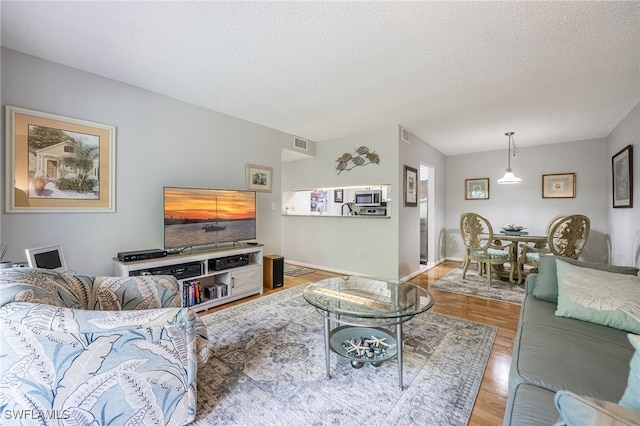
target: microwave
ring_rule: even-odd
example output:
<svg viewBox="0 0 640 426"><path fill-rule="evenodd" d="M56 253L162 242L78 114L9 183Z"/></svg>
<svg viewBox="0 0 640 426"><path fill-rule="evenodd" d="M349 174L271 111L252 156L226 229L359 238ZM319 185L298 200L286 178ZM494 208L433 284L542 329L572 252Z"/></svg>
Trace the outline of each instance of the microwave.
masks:
<svg viewBox="0 0 640 426"><path fill-rule="evenodd" d="M374 207L382 205L382 190L359 190L355 192L355 200L354 205L360 207Z"/></svg>

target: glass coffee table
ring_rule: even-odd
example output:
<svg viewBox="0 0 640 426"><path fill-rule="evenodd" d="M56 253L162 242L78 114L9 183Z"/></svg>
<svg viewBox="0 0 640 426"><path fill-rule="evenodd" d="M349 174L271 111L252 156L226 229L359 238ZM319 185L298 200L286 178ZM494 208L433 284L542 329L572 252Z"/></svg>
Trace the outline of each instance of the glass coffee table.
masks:
<svg viewBox="0 0 640 426"><path fill-rule="evenodd" d="M330 354L331 350L351 361L352 368L360 368L368 363L376 367L397 356L399 388L403 390L402 325L416 315L425 312L433 306L434 300L430 293L420 287L406 282L354 276L329 278L309 285L303 292L303 297L324 316L325 355L326 361L326 377L330 380ZM332 320L338 327L331 328Z"/></svg>

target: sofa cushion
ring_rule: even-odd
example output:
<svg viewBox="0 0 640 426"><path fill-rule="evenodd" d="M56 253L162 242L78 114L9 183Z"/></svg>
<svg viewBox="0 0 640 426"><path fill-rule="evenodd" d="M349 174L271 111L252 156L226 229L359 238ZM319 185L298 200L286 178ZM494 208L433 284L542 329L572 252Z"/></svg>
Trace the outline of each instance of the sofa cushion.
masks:
<svg viewBox="0 0 640 426"><path fill-rule="evenodd" d="M627 332L602 325L599 325L588 322L575 320L570 318L555 316L555 312L557 307L555 303L540 300L529 294L521 309L520 323L535 323L549 327L562 330L588 338L592 338L606 344L630 349Z"/></svg>
<svg viewBox="0 0 640 426"><path fill-rule="evenodd" d="M630 347L604 344L598 339L535 323L524 323L520 333L517 351L513 356L512 369L509 376L510 388L512 383L525 382L553 391L569 389L578 391L588 396L611 401L618 401L624 392L629 371L629 365L632 355Z"/></svg>
<svg viewBox="0 0 640 426"><path fill-rule="evenodd" d="M514 389L510 391L503 421L503 425L531 426L552 425L558 418L558 413L554 406L554 392L532 385L525 383L520 383Z"/></svg>
<svg viewBox="0 0 640 426"><path fill-rule="evenodd" d="M636 425L640 424L640 412L629 409L614 403L600 400L594 398L584 397L568 391L559 391L555 397L555 403L561 417L555 426L609 425Z"/></svg>
<svg viewBox="0 0 640 426"><path fill-rule="evenodd" d="M93 284L89 308L93 310L132 310L155 309L166 307L181 307L182 305L180 285L173 276L157 276L112 277L100 276L95 277Z"/></svg>
<svg viewBox="0 0 640 426"><path fill-rule="evenodd" d="M621 274L587 268L578 267L562 261L557 261L558 289L558 306L555 315L567 317L604 325L640 334L640 290L640 277Z"/></svg>
<svg viewBox="0 0 640 426"><path fill-rule="evenodd" d="M551 255L544 255L540 257L537 278L532 292L537 298L553 302L557 302L558 292L556 262L558 257ZM635 267L621 266L597 263L581 261L568 258L562 258L561 260L576 266L592 269L607 271L621 274L638 275L639 269Z"/></svg>
<svg viewBox="0 0 640 426"><path fill-rule="evenodd" d="M628 337L630 342L635 349L635 351L630 364L630 371L628 379L628 384L620 403L623 406L640 412L640 336L630 334Z"/></svg>

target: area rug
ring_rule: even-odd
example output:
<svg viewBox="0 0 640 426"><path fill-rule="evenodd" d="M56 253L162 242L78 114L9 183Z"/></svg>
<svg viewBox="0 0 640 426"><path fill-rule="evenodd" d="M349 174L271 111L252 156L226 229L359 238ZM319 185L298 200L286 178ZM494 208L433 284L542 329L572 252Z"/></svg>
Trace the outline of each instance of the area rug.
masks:
<svg viewBox="0 0 640 426"><path fill-rule="evenodd" d="M285 264L284 270L284 274L290 276L295 277L307 274L313 272L314 272L314 270L308 268L295 266L293 265Z"/></svg>
<svg viewBox="0 0 640 426"><path fill-rule="evenodd" d="M501 280L496 277L492 277L492 287L488 286L486 275L479 276L477 268L474 265L469 267L465 279L462 279L462 268L457 268L442 278L434 284L430 286L430 288L477 297L501 301L514 304L521 304L525 296L524 285L514 285L506 280Z"/></svg>
<svg viewBox="0 0 640 426"><path fill-rule="evenodd" d="M393 359L376 368L370 365L357 369L352 368L350 362L332 352L330 357L331 379L326 379L322 316L301 297L305 284L203 316L210 338L211 355L208 362L198 368L198 405L195 425L344 425L367 424L420 425L464 425L468 422L497 330L496 328L457 318L429 312L418 315L404 325L404 390L399 390L397 361Z"/></svg>

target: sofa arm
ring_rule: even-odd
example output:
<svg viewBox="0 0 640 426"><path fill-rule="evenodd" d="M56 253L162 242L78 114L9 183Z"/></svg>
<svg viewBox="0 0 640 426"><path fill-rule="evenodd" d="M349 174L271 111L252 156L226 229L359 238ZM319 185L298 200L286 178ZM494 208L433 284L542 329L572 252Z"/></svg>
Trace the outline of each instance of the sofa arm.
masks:
<svg viewBox="0 0 640 426"><path fill-rule="evenodd" d="M199 318L190 309L174 308L143 311L87 311L30 303L10 303L0 308L0 319L2 326L0 333L0 384L0 404L7 410L53 410L86 423L124 423L142 414L136 424L184 424L194 420L196 401L198 353L201 339L196 331Z"/></svg>
<svg viewBox="0 0 640 426"><path fill-rule="evenodd" d="M180 285L175 277L169 275L165 276L152 276L113 277L99 276L94 278L91 302L88 309L93 310L133 310L181 307L182 303Z"/></svg>

